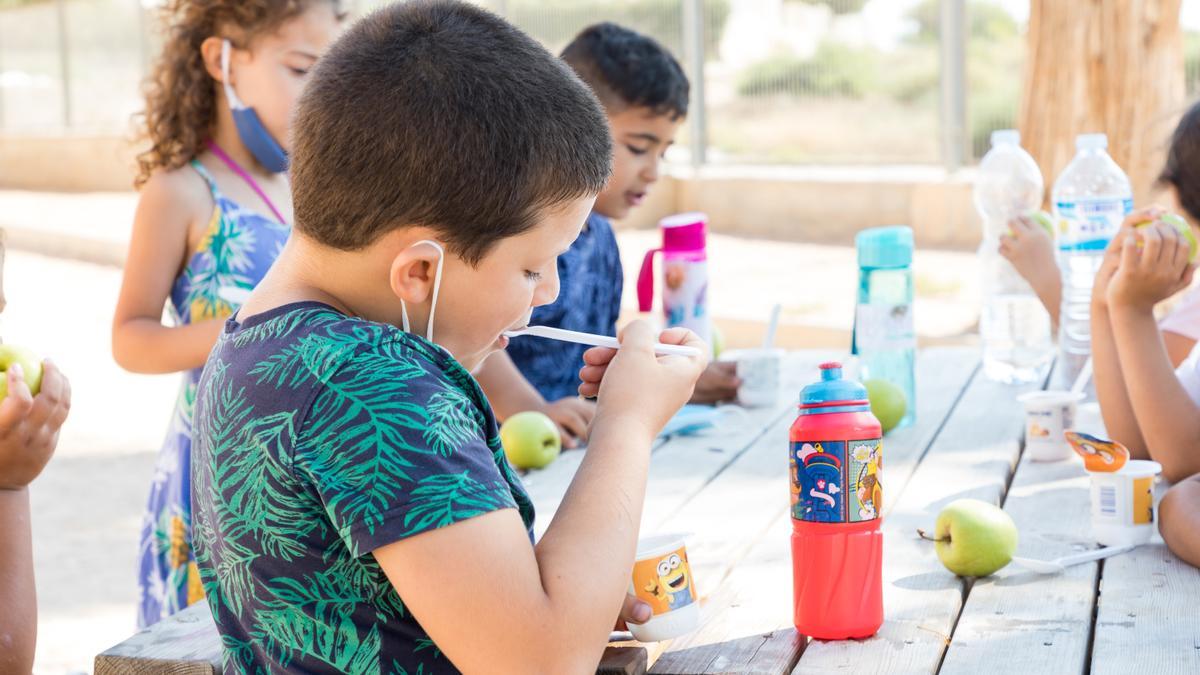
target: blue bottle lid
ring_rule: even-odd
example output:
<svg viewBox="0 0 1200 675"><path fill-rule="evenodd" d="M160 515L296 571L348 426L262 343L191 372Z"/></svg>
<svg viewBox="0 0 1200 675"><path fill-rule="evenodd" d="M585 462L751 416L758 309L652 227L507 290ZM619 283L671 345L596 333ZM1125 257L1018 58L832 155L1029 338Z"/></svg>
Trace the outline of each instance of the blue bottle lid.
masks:
<svg viewBox="0 0 1200 675"><path fill-rule="evenodd" d="M903 268L912 265L914 242L912 229L907 226L887 226L866 229L859 232L855 238L859 265L862 268Z"/></svg>
<svg viewBox="0 0 1200 675"><path fill-rule="evenodd" d="M866 388L861 384L851 380L843 379L843 365L837 361L820 364L821 381L805 386L802 390L800 400L801 408L800 415L839 412L854 412L868 409L868 400Z"/></svg>

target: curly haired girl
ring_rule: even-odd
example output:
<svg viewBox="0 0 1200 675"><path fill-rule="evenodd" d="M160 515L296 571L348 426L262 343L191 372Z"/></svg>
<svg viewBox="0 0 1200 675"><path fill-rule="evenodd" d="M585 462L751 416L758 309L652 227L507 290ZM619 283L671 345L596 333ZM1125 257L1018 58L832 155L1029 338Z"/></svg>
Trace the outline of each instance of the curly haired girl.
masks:
<svg viewBox="0 0 1200 675"><path fill-rule="evenodd" d="M138 158L139 170L135 183L140 192L122 285L114 316L112 340L114 359L127 370L140 373L184 372L183 385L157 463L142 527L139 555L139 626L146 626L172 614L203 596L191 548L189 473L193 400L200 371L225 321L270 268L290 231L292 203L286 174L289 118L311 67L338 33L344 14L339 0L171 0L164 9L165 39L162 53L147 83L143 130L149 146ZM169 308L173 325L163 325L164 303Z"/></svg>

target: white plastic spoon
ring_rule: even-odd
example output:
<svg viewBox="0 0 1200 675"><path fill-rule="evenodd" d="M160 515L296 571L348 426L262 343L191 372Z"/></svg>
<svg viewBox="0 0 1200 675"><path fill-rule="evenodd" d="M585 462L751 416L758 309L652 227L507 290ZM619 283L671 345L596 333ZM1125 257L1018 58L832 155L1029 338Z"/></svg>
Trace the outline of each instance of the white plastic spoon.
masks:
<svg viewBox="0 0 1200 675"><path fill-rule="evenodd" d="M503 336L513 338L526 335L541 337L580 344L618 349L621 345L616 338L575 331L544 326L529 326L523 329L512 331L504 331ZM700 356L700 352L697 348L688 346L657 343L654 348L656 353L660 355L672 355L690 357Z"/></svg>
<svg viewBox="0 0 1200 675"><path fill-rule="evenodd" d="M1058 558L1050 561L1018 557L1014 556L1012 562L1040 574L1056 574L1062 572L1068 567L1079 564L1103 559L1135 549L1135 545L1130 546L1106 547Z"/></svg>

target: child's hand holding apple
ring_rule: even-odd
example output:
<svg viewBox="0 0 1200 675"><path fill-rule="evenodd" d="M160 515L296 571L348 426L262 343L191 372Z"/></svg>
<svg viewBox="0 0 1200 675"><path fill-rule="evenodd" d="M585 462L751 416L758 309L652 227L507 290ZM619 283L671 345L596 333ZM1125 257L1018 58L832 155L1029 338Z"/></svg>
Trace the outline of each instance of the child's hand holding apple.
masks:
<svg viewBox="0 0 1200 675"><path fill-rule="evenodd" d="M1120 255L1119 264L1107 282L1107 302L1110 308L1151 311L1155 304L1190 286L1195 267L1191 262L1192 244L1173 224L1156 219L1152 224L1136 226L1136 234L1123 229L1119 245Z"/></svg>
<svg viewBox="0 0 1200 675"><path fill-rule="evenodd" d="M21 490L38 476L54 452L60 430L69 412L71 394L69 381L51 361L40 362L26 350L8 345L0 345L0 368L3 372L3 381L0 385L0 484L0 490Z"/></svg>

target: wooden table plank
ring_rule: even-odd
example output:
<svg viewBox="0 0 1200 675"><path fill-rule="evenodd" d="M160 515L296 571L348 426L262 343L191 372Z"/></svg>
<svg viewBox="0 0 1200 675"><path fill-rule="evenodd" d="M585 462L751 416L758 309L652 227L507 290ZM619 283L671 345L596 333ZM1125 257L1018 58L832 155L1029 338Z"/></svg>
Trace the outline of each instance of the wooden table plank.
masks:
<svg viewBox="0 0 1200 675"><path fill-rule="evenodd" d="M1090 658L1090 645L1098 564L1079 564L1058 575L1039 575L1012 565L990 578L974 581L956 628L941 671L943 675L975 673L992 667L1011 673L1049 672L1060 673L1084 673ZM1097 547L1090 535L1089 483L1080 461L1070 460L1051 464L1031 462L1023 457L1004 507L1013 518L1019 530L1018 555L1035 558L1050 559Z"/></svg>
<svg viewBox="0 0 1200 675"><path fill-rule="evenodd" d="M1200 570L1188 565L1169 552L1157 536L1153 542L1129 553L1103 561L1102 581L1091 666L1092 675L1124 675L1131 672L1170 675L1200 673Z"/></svg>
<svg viewBox="0 0 1200 675"><path fill-rule="evenodd" d="M966 590L962 581L943 570L932 545L916 537L917 527L931 528L941 507L957 498L972 497L1000 504L1019 456L1022 413L1014 398L1018 393L1037 387L1008 387L976 375L885 520L884 595L885 621L877 637L861 641L811 642L794 672L809 673L852 671L859 673L936 673L958 617Z"/></svg>
<svg viewBox="0 0 1200 675"><path fill-rule="evenodd" d="M705 621L697 632L672 642L652 666L651 673L715 672L788 672L806 643L792 628L791 607L790 519L786 497L788 430L793 420L790 415L781 420L737 462L687 505L680 517L696 522L697 534L689 544L689 554L702 589L706 579L728 575L704 603ZM924 374L918 381L918 424L889 436L885 444L884 485L903 484L943 423L978 364L977 350L949 349L923 353L918 364ZM737 547L752 544L744 556ZM763 531L762 514L771 514Z"/></svg>
<svg viewBox="0 0 1200 675"><path fill-rule="evenodd" d="M169 673L177 675L213 675L221 671L222 651L214 621L206 601L201 601L175 615L137 633L128 639L98 655L94 662L95 675L132 675L144 673Z"/></svg>

